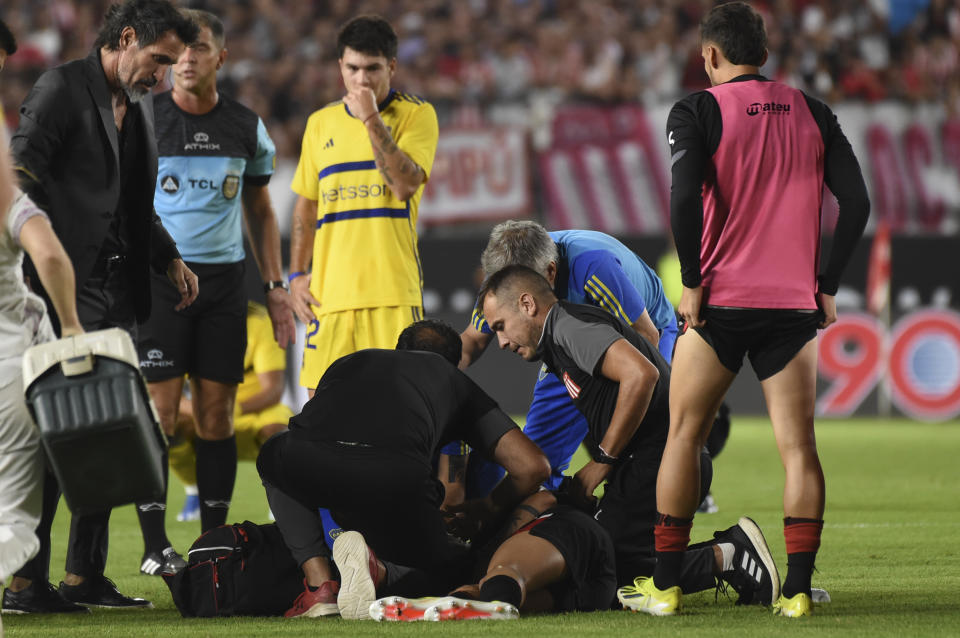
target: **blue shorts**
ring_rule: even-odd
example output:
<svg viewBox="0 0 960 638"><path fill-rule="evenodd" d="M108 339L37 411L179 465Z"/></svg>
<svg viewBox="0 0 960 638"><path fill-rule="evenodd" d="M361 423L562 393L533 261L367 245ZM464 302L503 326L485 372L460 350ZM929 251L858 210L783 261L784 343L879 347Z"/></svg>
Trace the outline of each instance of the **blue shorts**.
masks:
<svg viewBox="0 0 960 638"><path fill-rule="evenodd" d="M658 349L668 364L672 363L672 357L675 343L679 333L679 330L676 316L674 316L669 324L660 331L660 339L658 345Z"/></svg>
<svg viewBox="0 0 960 638"><path fill-rule="evenodd" d="M541 367L523 431L546 454L552 469L552 474L544 483L545 488L553 490L558 488L572 457L588 431L587 420L574 405L562 381ZM467 499L488 494L505 474L500 466L472 455L468 465L466 490Z"/></svg>

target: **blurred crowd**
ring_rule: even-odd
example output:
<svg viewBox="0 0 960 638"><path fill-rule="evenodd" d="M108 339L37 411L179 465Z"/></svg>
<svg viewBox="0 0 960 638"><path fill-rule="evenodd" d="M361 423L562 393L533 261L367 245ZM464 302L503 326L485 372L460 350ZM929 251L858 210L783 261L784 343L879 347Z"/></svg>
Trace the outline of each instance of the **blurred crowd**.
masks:
<svg viewBox="0 0 960 638"><path fill-rule="evenodd" d="M425 97L435 104L442 124L480 122L495 116L497 109L536 109L572 102L611 103L624 101L662 104L706 85L698 43L698 20L712 0L181 0L181 5L207 9L221 15L227 27L228 64L222 72L221 87L263 116L283 158L296 156L305 119L316 108L341 96L342 88L336 63L335 38L338 26L354 14L377 12L392 21L400 38L399 70L393 86ZM770 56L763 72L828 101L888 99L941 102L952 114L960 110L960 8L957 0L767 0L752 3L767 16ZM0 86L0 98L11 116L42 68L88 54L109 0L3 0L0 11L21 41L21 50L7 62L11 71Z"/></svg>

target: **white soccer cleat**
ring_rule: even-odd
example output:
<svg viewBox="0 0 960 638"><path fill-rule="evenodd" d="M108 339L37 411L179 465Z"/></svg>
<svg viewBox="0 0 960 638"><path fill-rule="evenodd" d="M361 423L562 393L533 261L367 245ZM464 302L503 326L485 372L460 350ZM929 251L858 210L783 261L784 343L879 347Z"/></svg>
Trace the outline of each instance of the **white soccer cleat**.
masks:
<svg viewBox="0 0 960 638"><path fill-rule="evenodd" d="M427 621L474 620L515 620L519 618L519 612L514 605L497 601L489 602L462 599L454 597L445 597L424 611L423 619Z"/></svg>
<svg viewBox="0 0 960 638"><path fill-rule="evenodd" d="M398 596L391 596L376 600L369 606L369 614L372 619L378 621L403 622L412 622L424 620L424 613L433 606L445 601L447 597L426 597L410 599Z"/></svg>

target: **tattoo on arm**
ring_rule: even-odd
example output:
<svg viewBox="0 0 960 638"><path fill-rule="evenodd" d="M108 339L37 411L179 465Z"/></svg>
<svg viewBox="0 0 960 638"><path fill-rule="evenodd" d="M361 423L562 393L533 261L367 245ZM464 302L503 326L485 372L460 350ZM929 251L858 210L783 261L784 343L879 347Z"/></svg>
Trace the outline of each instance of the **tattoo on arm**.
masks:
<svg viewBox="0 0 960 638"><path fill-rule="evenodd" d="M509 519L503 528L499 538L500 542L505 540L525 525L538 518L542 514L534 508L525 504L521 504L514 509ZM524 513L530 514L533 518L526 521Z"/></svg>
<svg viewBox="0 0 960 638"><path fill-rule="evenodd" d="M538 518L542 513L537 510L529 505L521 504L517 506L517 510L522 510L532 515L534 519Z"/></svg>
<svg viewBox="0 0 960 638"><path fill-rule="evenodd" d="M374 128L374 132L381 149L388 154L392 154L398 150L398 148L390 133L382 122L377 122Z"/></svg>
<svg viewBox="0 0 960 638"><path fill-rule="evenodd" d="M393 185L393 180L389 173L389 169L386 163L386 156L401 153L399 171L402 176L421 174L422 169L399 149L390 132L382 122L377 122L373 128L374 139L373 148L375 156L375 162L388 185Z"/></svg>
<svg viewBox="0 0 960 638"><path fill-rule="evenodd" d="M375 158L375 162L388 185L393 185L393 180L390 175L388 166L386 165L386 161L382 151L381 151L379 147L374 147Z"/></svg>

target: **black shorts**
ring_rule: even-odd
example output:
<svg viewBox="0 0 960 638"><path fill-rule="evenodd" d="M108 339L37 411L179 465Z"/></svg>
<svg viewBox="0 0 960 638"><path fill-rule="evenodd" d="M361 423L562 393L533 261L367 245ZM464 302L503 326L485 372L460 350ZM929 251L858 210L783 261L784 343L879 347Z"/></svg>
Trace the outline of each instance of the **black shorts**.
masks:
<svg viewBox="0 0 960 638"><path fill-rule="evenodd" d="M744 356L748 356L758 379L762 381L781 371L811 339L815 338L819 325L825 319L822 311L804 311L794 310L721 308L706 306L700 315L706 322L704 326L694 329L715 351L722 365L735 373L739 372Z"/></svg>
<svg viewBox="0 0 960 638"><path fill-rule="evenodd" d="M536 520L525 529L532 535L548 541L560 552L566 562L567 574L561 581L548 587L555 604L555 611L590 611L610 609L616 590L615 556L612 540L602 527L587 514L570 506L560 505L549 511L549 516Z"/></svg>
<svg viewBox="0 0 960 638"><path fill-rule="evenodd" d="M274 435L262 446L256 464L261 479L315 514L319 507L329 508L335 521L345 529L359 531L380 559L398 564L427 570L437 595L467 581L474 556L472 548L449 535L439 506L443 498L442 489L427 462L411 449L384 448L313 440L300 428ZM285 537L300 536L295 532L283 531L289 522L277 511L278 524ZM308 530L303 538L311 538Z"/></svg>
<svg viewBox="0 0 960 638"><path fill-rule="evenodd" d="M151 288L152 306L150 317L140 328L138 346L141 371L149 382L160 381L188 374L200 378L229 384L242 382L246 341L246 323L247 297L244 284L245 263L239 262L231 264L186 264L198 276L200 293L194 303L179 312L174 310L180 299L180 294L165 275L152 274Z"/></svg>
<svg viewBox="0 0 960 638"><path fill-rule="evenodd" d="M596 518L601 527L608 533L615 547L618 585L630 584L635 576L644 574L648 564L652 566L655 561L655 548L654 529L657 519L656 486L662 451L661 445L639 447L629 458L616 465L608 478ZM700 454L700 501L706 496L712 482L712 461L705 447Z"/></svg>

